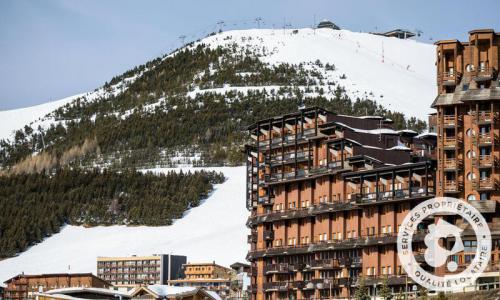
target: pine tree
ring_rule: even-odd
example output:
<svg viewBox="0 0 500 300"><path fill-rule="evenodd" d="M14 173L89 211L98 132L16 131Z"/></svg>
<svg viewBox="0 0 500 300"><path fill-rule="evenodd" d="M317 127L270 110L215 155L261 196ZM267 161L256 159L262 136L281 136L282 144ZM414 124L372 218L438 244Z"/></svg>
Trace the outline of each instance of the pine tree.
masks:
<svg viewBox="0 0 500 300"><path fill-rule="evenodd" d="M385 300L391 300L393 296L391 290L388 285L388 278L389 277L385 276L382 282L382 283L379 294L380 297Z"/></svg>
<svg viewBox="0 0 500 300"><path fill-rule="evenodd" d="M369 300L370 298L369 294L368 293L368 289L365 284L365 278L363 277L362 276L359 280L357 289L355 290L354 297L357 300Z"/></svg>

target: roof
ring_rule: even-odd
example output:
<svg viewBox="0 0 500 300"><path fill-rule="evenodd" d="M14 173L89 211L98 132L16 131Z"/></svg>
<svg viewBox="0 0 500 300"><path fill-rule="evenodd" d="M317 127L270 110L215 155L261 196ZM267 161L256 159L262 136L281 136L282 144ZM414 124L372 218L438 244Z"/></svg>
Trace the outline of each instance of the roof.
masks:
<svg viewBox="0 0 500 300"><path fill-rule="evenodd" d="M91 273L51 273L47 274L34 274L29 275L25 274L19 274L3 282L7 284L15 280L21 278L34 278L55 277L92 277L98 280L107 284L107 285L111 285L110 283L102 279Z"/></svg>
<svg viewBox="0 0 500 300"><path fill-rule="evenodd" d="M247 127L248 130L251 130L257 127L257 124L262 123L264 123L264 125L268 124L269 122L273 122L273 123L282 119L297 117L301 116L301 114L313 113L317 110L320 113L331 114L333 115L334 113L325 109L321 107L315 106L311 106L313 107L302 108L295 112L282 115L268 118L259 120L256 122L252 124Z"/></svg>
<svg viewBox="0 0 500 300"><path fill-rule="evenodd" d="M189 263L183 264L184 267L191 266L214 266L230 270L231 269L224 266L214 263L216 262L212 262L210 263Z"/></svg>
<svg viewBox="0 0 500 300"><path fill-rule="evenodd" d="M131 291L129 295L132 297L136 296L139 292L144 291L147 293L151 294L156 298L169 298L187 296L194 295L198 293L201 293L210 298L214 300L222 300L219 296L209 292L197 287L181 287L166 285L150 285L146 287L138 287Z"/></svg>
<svg viewBox="0 0 500 300"><path fill-rule="evenodd" d="M415 36L415 33L412 32L408 30L404 29L396 29L383 33L382 34L382 35L389 36L391 36L397 33L405 33L406 35L406 37L410 37Z"/></svg>
<svg viewBox="0 0 500 300"><path fill-rule="evenodd" d="M245 267L250 267L250 264L243 263L239 262L236 262L230 265L230 267L234 269L236 268Z"/></svg>
<svg viewBox="0 0 500 300"><path fill-rule="evenodd" d="M109 289L101 288L95 288L89 287L91 288L83 287L71 287L67 288L63 288L46 291L45 294L49 294L54 295L54 294L67 295L84 292L92 293L100 295L106 295L115 296L115 295L124 297L128 297L131 295L128 293Z"/></svg>
<svg viewBox="0 0 500 300"><path fill-rule="evenodd" d="M97 257L97 261L113 261L132 260L154 260L161 259L161 256L165 254L152 254L154 255L139 256L131 255L133 256L115 257L100 257L102 256Z"/></svg>
<svg viewBox="0 0 500 300"><path fill-rule="evenodd" d="M495 33L494 29L476 29L469 31L469 34L482 33Z"/></svg>

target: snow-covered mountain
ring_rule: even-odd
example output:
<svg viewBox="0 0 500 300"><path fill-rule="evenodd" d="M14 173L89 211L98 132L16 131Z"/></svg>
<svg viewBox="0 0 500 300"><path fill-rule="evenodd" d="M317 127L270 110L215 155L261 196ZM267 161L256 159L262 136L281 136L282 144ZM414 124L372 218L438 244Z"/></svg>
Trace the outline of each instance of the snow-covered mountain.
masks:
<svg viewBox="0 0 500 300"><path fill-rule="evenodd" d="M244 261L247 251L247 239L248 230L245 224L248 214L245 205L245 167L223 167L209 169L223 172L227 180L222 184L214 186L214 191L201 205L188 211L182 219L175 221L172 226L153 227L139 226L135 227L115 226L86 228L79 226L66 226L60 232L48 238L43 242L32 247L18 256L0 261L0 283L22 272L29 274L64 272L96 272L96 256L116 256L160 254L173 254L186 255L189 262L209 262L213 261L228 266L237 261ZM152 172L167 172L167 169L156 169Z"/></svg>
<svg viewBox="0 0 500 300"><path fill-rule="evenodd" d="M388 109L401 112L408 116L414 116L426 121L428 114L432 112L430 105L436 94L435 81L435 49L433 45L410 40L405 40L343 30L301 28L294 30L257 29L228 31L207 37L187 47L194 48L201 43L213 48L221 46L235 49L238 54L251 52L257 55L261 61L273 65L287 63L296 65L303 64L306 69L314 70L325 78L324 83L333 81L344 87L352 99L369 97ZM89 93L76 95L52 102L27 108L5 111L0 111L0 139L11 137L14 130L31 124L34 129L40 125L46 129L51 123L64 122L54 120L50 113L57 108L74 101L79 98L85 101L92 101L119 94L145 72L141 71L117 83L108 92L101 88ZM203 89L195 86L186 94L191 97L207 92L223 94L231 90L245 92L253 90L278 90L281 86L235 86L227 85L221 88ZM335 70L320 68L314 64L317 61L335 66ZM161 96L153 107L165 100ZM134 111L127 111L123 117L130 115ZM327 98L329 89L325 89Z"/></svg>
<svg viewBox="0 0 500 300"><path fill-rule="evenodd" d="M425 120L431 111L429 107L435 96L435 46L410 40L404 40L342 30L304 28L296 30L281 30L261 29L228 31L210 36L187 46L193 49L198 45L204 44L213 49L222 46L242 55L250 53L264 63L273 66L278 66L283 63L298 65L316 75L314 89L307 85L293 87L307 95L316 96L320 87L323 91L322 96L333 99L332 83L344 87L351 98L367 98L375 100L388 109ZM247 251L245 222L247 217L245 206L245 168L214 168L225 174L228 179L225 183L216 186L211 196L201 205L189 211L185 217L175 222L172 226L156 227L131 227L117 226L89 228L66 226L57 234L38 244L16 257L0 261L0 282L18 273L65 272L95 272L95 260L97 256L137 255L159 253L173 253L187 255L190 261L216 261L224 265L243 260ZM71 120L58 118L54 112L57 108L80 101L86 103L101 101L124 92L132 84L145 73L143 69L121 78L110 86L99 88L91 92L28 108L0 112L0 139L11 138L14 131L28 125L35 129L39 126L46 129L52 124L63 124ZM282 87L278 85L236 85L226 84L221 87L210 88L194 84L196 75L185 96L192 98L209 93L224 94L231 90L245 94L255 90L277 91ZM147 104L114 112L122 121L137 113L155 113L158 109L175 110L176 106L169 105L165 96L155 94ZM200 76L218 71L215 67L204 71ZM253 75L249 72L238 74L243 77ZM166 170L157 168L158 173Z"/></svg>
<svg viewBox="0 0 500 300"><path fill-rule="evenodd" d="M276 65L282 63L297 64L308 64L318 60L323 64L332 64L336 67L334 71L316 69L328 80L336 81L345 87L349 95L354 99L369 96L390 110L400 111L409 116L414 116L423 120L427 119L428 114L432 112L430 104L436 96L435 77L435 49L434 45L422 43L412 40L405 40L364 33L353 32L346 30L316 29L305 28L296 30L286 30L260 29L230 31L208 37L198 42L207 44L214 48L218 46L229 47L236 45L242 53L248 50L255 51L260 57L261 61ZM239 90L246 91L252 88L245 87L241 88L228 86L221 89L209 90L217 92L224 92L228 90ZM206 91L195 90L189 94L201 93ZM257 90L264 87L252 87ZM341 79L345 75L346 79Z"/></svg>

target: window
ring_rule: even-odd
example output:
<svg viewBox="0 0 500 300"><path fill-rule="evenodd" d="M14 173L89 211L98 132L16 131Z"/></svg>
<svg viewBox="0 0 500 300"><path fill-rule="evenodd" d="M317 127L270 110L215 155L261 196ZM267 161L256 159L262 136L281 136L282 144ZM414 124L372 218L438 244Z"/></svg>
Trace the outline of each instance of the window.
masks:
<svg viewBox="0 0 500 300"><path fill-rule="evenodd" d="M470 172L466 174L466 176L469 181L475 180L476 179L476 175L474 173Z"/></svg>
<svg viewBox="0 0 500 300"><path fill-rule="evenodd" d="M475 158L476 156L476 155L475 151L471 150L470 150L468 151L467 152L467 157L470 158Z"/></svg>
<svg viewBox="0 0 500 300"><path fill-rule="evenodd" d="M489 194L486 192L482 192L480 195L480 200L489 200Z"/></svg>
<svg viewBox="0 0 500 300"><path fill-rule="evenodd" d="M470 194L467 196L467 200L470 201L475 201L476 200L476 196L474 194Z"/></svg>
<svg viewBox="0 0 500 300"><path fill-rule="evenodd" d="M466 135L469 137L473 137L475 135L475 131L474 130L469 128L468 130L467 128Z"/></svg>

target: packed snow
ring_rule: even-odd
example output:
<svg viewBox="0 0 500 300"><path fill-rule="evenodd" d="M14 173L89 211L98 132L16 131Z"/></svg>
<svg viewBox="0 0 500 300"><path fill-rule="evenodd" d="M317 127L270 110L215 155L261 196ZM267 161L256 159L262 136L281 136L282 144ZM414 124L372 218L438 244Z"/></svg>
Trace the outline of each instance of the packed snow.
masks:
<svg viewBox="0 0 500 300"><path fill-rule="evenodd" d="M139 226L135 227L117 226L85 228L80 226L65 226L60 233L54 235L27 250L16 257L0 261L0 283L20 273L30 274L64 272L91 272L96 273L96 257L101 256L119 256L161 254L173 254L186 255L189 262L213 262L227 266L237 261L244 262L248 250L247 239L248 230L245 224L248 214L245 205L245 167L204 168L224 172L226 180L223 184L215 185L212 193L201 205L188 211L183 218L176 221L170 226L155 227ZM173 169L153 169L157 173L166 172Z"/></svg>
<svg viewBox="0 0 500 300"><path fill-rule="evenodd" d="M0 140L10 138L15 131L22 128L26 125L30 125L37 122L41 125L52 122L53 120L45 119L46 116L58 108L66 104L71 102L77 98L85 94L79 94L77 95L54 101L30 107L10 110L0 111ZM35 131L38 127L38 126L34 127Z"/></svg>
<svg viewBox="0 0 500 300"><path fill-rule="evenodd" d="M430 104L436 96L435 77L435 45L409 40L405 40L364 33L353 32L346 30L318 29L301 28L295 34L295 30L263 29L237 30L225 32L208 37L198 42L206 44L212 47L237 45L242 53L247 49L256 52L262 61L275 65L282 63L297 64L307 64L319 60L323 65L327 63L335 65L335 72L324 72L323 76L328 80L334 80L340 85L345 87L349 95L354 99L368 96L388 109L402 112L409 116L414 116L426 121L428 114L432 112ZM224 87L225 88L205 90L209 92L225 92L229 90L243 91L254 90L258 88ZM203 93L202 89L187 94L191 96L197 93ZM277 88L263 86L262 89ZM340 79L345 74L346 79Z"/></svg>

